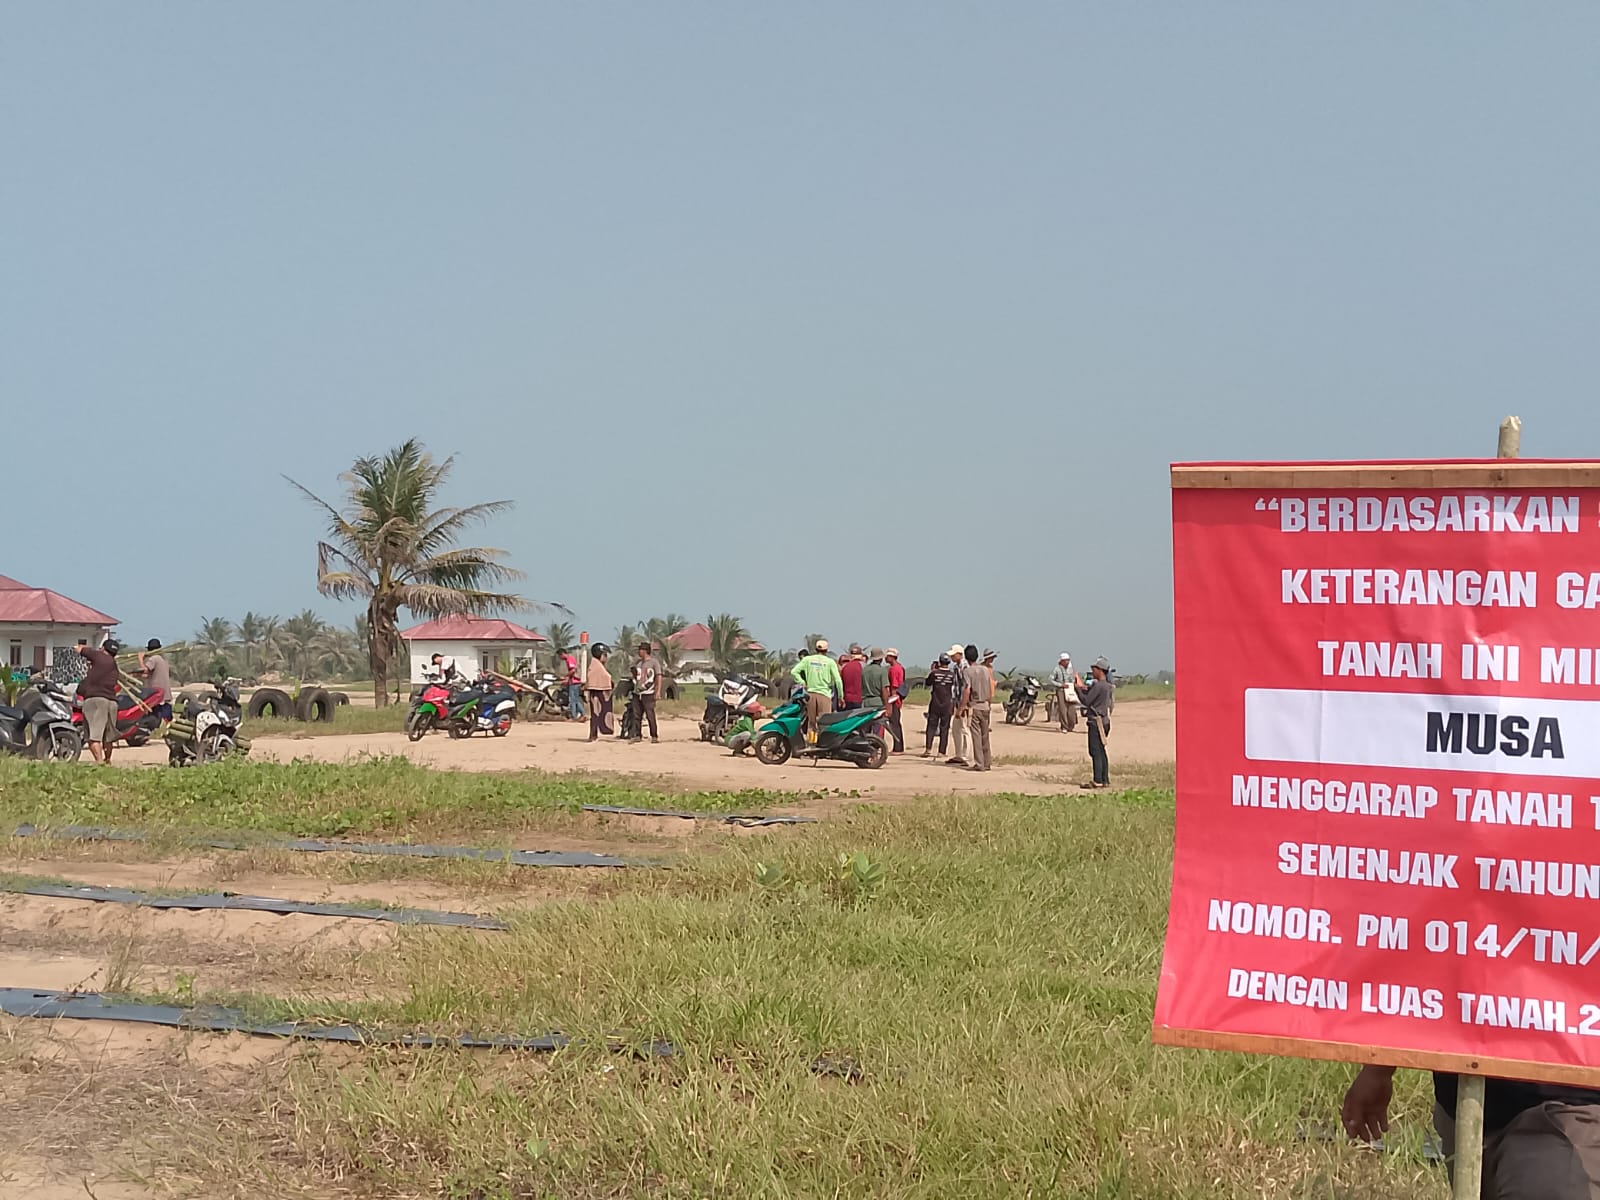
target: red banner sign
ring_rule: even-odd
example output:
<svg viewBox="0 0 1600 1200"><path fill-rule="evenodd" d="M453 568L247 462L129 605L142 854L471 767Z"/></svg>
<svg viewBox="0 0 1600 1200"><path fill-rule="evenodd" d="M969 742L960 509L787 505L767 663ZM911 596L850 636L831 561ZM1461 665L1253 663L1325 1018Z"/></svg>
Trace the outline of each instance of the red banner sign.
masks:
<svg viewBox="0 0 1600 1200"><path fill-rule="evenodd" d="M1154 1024L1157 1041L1563 1080L1590 1079L1600 1066L1600 470L1591 464L1174 467L1173 507L1178 695L1177 828L1171 911Z"/></svg>

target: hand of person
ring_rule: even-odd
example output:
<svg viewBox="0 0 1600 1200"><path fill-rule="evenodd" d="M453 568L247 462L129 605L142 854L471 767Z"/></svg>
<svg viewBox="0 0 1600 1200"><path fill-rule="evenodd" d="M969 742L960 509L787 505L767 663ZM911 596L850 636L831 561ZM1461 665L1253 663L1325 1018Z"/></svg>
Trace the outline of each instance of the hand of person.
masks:
<svg viewBox="0 0 1600 1200"><path fill-rule="evenodd" d="M1341 1110L1341 1121L1350 1138L1371 1142L1381 1137L1389 1128L1387 1111L1392 1098L1394 1068L1368 1064L1359 1071L1347 1091Z"/></svg>

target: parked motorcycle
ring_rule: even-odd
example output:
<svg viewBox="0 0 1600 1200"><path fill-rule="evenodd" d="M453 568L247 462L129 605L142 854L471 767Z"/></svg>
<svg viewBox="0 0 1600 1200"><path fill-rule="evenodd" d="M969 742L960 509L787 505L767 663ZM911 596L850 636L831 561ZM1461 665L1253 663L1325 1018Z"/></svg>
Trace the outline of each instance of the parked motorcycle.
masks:
<svg viewBox="0 0 1600 1200"><path fill-rule="evenodd" d="M1027 725L1031 723L1042 685L1039 680L1030 676L1023 676L1013 682L1010 695L1004 707L1005 723Z"/></svg>
<svg viewBox="0 0 1600 1200"><path fill-rule="evenodd" d="M138 698L123 692L116 697L117 711L115 726L116 741L124 742L131 747L145 746L161 724L161 718L155 707L156 689L146 688ZM81 738L86 740L86 724L81 709L81 700L75 696L72 718Z"/></svg>
<svg viewBox="0 0 1600 1200"><path fill-rule="evenodd" d="M17 696L17 706L0 705L0 752L30 756L38 759L56 761L75 761L81 754L83 743L81 733L73 726L71 696L45 674L37 673L30 677L29 686Z"/></svg>
<svg viewBox="0 0 1600 1200"><path fill-rule="evenodd" d="M730 728L742 716L759 717L763 711L759 701L769 687L764 680L734 674L723 680L716 692L707 694L705 712L699 725L702 741L723 744Z"/></svg>
<svg viewBox="0 0 1600 1200"><path fill-rule="evenodd" d="M230 678L214 684L215 694L202 696L188 695L183 702L183 711L170 722L163 736L169 750L169 765L178 767L215 762L233 753L248 754L251 742L241 732L243 708L239 695L239 680Z"/></svg>
<svg viewBox="0 0 1600 1200"><path fill-rule="evenodd" d="M524 677L523 682L528 689L525 693L528 719L534 719L546 713L559 717L565 717L569 710L567 685L565 680L546 670L535 676Z"/></svg>
<svg viewBox="0 0 1600 1200"><path fill-rule="evenodd" d="M488 732L497 738L508 734L515 716L516 702L514 691L500 680L485 675L469 688L450 695L445 726L448 736L455 739L470 737L475 732Z"/></svg>
<svg viewBox="0 0 1600 1200"><path fill-rule="evenodd" d="M867 769L880 769L888 759L888 745L883 736L885 717L883 710L859 709L826 714L821 717L817 743L809 743L804 739L805 695L798 689L789 702L775 710L770 721L761 727L754 742L755 756L766 765L781 765L792 757L839 759Z"/></svg>
<svg viewBox="0 0 1600 1200"><path fill-rule="evenodd" d="M430 676L421 688L413 692L411 707L406 717L404 728L409 741L416 742L433 729L443 726L448 718L451 693L438 676Z"/></svg>

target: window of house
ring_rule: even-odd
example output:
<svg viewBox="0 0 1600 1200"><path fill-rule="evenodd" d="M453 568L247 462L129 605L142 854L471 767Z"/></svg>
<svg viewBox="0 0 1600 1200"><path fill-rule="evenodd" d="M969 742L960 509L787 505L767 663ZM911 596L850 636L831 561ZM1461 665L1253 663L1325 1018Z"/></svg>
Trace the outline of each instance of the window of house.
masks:
<svg viewBox="0 0 1600 1200"><path fill-rule="evenodd" d="M22 667L23 659L22 643L20 639L11 639L9 645L9 665L13 668Z"/></svg>

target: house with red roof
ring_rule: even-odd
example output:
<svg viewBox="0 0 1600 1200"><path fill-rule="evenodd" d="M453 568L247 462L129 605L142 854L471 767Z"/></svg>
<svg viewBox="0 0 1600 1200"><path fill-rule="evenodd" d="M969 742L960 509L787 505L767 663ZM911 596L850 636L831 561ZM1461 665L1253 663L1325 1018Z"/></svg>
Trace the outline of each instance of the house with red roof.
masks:
<svg viewBox="0 0 1600 1200"><path fill-rule="evenodd" d="M459 614L434 619L400 632L400 638L407 643L413 684L421 684L431 667L432 654L438 653L455 660L458 670L469 675L484 670L500 670L501 660L509 660L512 674L525 665L533 667L536 648L546 641L544 637L508 620Z"/></svg>
<svg viewBox="0 0 1600 1200"><path fill-rule="evenodd" d="M76 678L81 677L83 662L72 650L81 640L97 646L103 642L118 619L49 589L33 587L6 576L0 576L0 654L7 656L2 660L10 669L41 670L60 667Z"/></svg>
<svg viewBox="0 0 1600 1200"><path fill-rule="evenodd" d="M710 651L711 643L711 631L705 623L698 622L685 627L669 639L678 651L680 666L676 677L680 683L706 683L715 682L717 677L712 668ZM743 643L745 649L758 654L764 652L765 646L753 640L748 640Z"/></svg>

